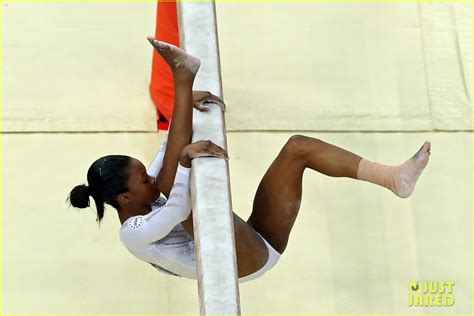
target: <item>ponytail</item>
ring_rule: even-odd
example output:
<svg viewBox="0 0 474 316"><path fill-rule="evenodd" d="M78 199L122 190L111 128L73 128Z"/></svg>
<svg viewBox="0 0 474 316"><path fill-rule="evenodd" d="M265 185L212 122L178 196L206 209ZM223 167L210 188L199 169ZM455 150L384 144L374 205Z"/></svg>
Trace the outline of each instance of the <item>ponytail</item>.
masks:
<svg viewBox="0 0 474 316"><path fill-rule="evenodd" d="M77 208L85 208L89 206L90 205L89 200L90 192L89 187L83 184L82 184L75 187L74 187L69 196L70 202L71 205Z"/></svg>
<svg viewBox="0 0 474 316"><path fill-rule="evenodd" d="M118 195L128 191L127 183L129 178L128 167L131 157L120 155L110 155L97 159L90 167L87 174L88 185L82 184L73 188L67 199L74 208L86 208L90 206L90 197L92 196L94 200L97 212L97 222L99 222L99 227L101 221L104 216L105 210L104 203L107 203L119 211L121 207L116 200Z"/></svg>

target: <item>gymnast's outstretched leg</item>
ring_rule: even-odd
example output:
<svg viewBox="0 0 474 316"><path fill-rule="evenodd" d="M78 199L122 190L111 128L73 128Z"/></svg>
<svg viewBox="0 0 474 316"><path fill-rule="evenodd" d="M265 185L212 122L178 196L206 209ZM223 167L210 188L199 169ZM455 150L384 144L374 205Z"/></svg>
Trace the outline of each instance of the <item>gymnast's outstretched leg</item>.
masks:
<svg viewBox="0 0 474 316"><path fill-rule="evenodd" d="M412 157L399 166L388 166L372 162L343 149L314 138L299 135L295 135L289 139L262 179L257 190L254 200L252 213L247 222L269 242L280 254L284 252L288 242L289 235L298 214L302 193L302 179L305 168L309 168L332 177L346 177L371 182L385 187L404 199L410 196L418 179L428 162L430 153L430 142L425 142L418 152Z"/></svg>
<svg viewBox="0 0 474 316"><path fill-rule="evenodd" d="M174 83L174 107L170 126L168 134L168 141L166 150L163 161L163 166L157 178L160 192L168 198L175 176L177 167L182 149L191 142L192 132L192 119L193 103L192 88L195 77L200 67L200 60L188 54L185 51L173 45L156 40L148 36L148 40L169 65L172 71Z"/></svg>

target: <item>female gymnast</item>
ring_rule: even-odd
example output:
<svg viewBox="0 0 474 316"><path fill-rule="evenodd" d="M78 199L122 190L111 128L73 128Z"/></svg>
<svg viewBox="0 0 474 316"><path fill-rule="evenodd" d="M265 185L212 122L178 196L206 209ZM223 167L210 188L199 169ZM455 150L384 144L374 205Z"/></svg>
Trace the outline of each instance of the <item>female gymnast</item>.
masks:
<svg viewBox="0 0 474 316"><path fill-rule="evenodd" d="M117 210L121 225L119 236L122 243L134 256L150 264L163 273L196 279L196 271L189 183L191 160L198 157L208 156L228 159L226 151L210 141L191 142L192 132L192 108L207 112L206 100L218 103L225 112L225 105L218 97L202 91L192 91L193 83L201 62L178 47L147 37L150 43L169 65L173 74L175 89L174 109L167 137L147 170L139 160L124 155L109 155L98 159L89 168L87 174L88 187L83 184L75 187L68 196L71 206L84 209L90 205L89 197L94 198L99 224L104 214L104 202ZM370 182L385 187L401 198L406 198L411 195L418 179L428 162L430 154L430 142L425 142L415 155L398 166L389 166L370 161L348 151L315 138L298 135L290 137L263 177L255 194L252 213L246 222L234 213L233 216L239 283L259 277L274 266L287 246L290 234L299 210L302 193L302 179L304 171L308 168L331 177L346 177Z"/></svg>

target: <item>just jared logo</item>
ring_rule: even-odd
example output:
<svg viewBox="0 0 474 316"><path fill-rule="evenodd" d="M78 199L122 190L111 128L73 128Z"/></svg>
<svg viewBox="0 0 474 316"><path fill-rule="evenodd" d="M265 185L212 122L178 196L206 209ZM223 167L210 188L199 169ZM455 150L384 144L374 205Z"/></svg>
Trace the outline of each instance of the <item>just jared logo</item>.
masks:
<svg viewBox="0 0 474 316"><path fill-rule="evenodd" d="M409 284L409 289L410 291L408 299L408 306L451 306L454 304L455 300L453 293L453 289L455 282L451 280L435 281L422 281L412 280Z"/></svg>

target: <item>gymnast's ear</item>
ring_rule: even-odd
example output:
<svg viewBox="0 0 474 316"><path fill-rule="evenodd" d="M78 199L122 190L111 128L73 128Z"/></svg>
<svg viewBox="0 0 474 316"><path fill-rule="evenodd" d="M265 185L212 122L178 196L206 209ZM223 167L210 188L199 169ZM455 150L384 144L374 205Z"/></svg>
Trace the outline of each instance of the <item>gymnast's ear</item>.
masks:
<svg viewBox="0 0 474 316"><path fill-rule="evenodd" d="M122 207L130 205L133 201L132 197L131 197L129 192L126 192L119 194L116 198L117 203Z"/></svg>

